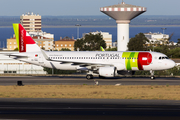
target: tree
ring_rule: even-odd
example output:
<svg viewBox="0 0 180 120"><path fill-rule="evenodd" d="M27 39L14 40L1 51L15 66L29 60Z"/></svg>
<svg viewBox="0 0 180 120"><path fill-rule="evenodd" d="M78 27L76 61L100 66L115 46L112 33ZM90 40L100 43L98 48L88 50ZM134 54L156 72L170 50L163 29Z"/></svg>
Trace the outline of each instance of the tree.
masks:
<svg viewBox="0 0 180 120"><path fill-rule="evenodd" d="M177 45L180 45L180 39L178 39Z"/></svg>
<svg viewBox="0 0 180 120"><path fill-rule="evenodd" d="M143 33L141 33L137 34L134 38L131 38L127 46L128 46L128 50L131 51L142 51L147 50L146 42L150 42L149 41L145 36Z"/></svg>
<svg viewBox="0 0 180 120"><path fill-rule="evenodd" d="M93 51L100 50L100 46L103 46L101 47L106 48L106 44L104 40L103 39L102 35L100 33L93 35L95 34L90 33L88 34L86 34L83 38L76 40L74 45L74 49L77 51L78 48L80 52L81 51Z"/></svg>
<svg viewBox="0 0 180 120"><path fill-rule="evenodd" d="M71 51L71 50L67 48L63 48L59 51Z"/></svg>

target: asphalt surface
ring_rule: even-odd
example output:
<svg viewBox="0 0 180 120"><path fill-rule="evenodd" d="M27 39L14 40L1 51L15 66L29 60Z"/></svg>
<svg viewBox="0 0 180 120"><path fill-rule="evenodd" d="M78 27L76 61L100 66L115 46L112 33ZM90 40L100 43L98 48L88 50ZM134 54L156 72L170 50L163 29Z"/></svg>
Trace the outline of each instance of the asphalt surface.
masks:
<svg viewBox="0 0 180 120"><path fill-rule="evenodd" d="M169 101L147 100L118 100L96 99L26 99L7 99L4 98L0 99L0 119L31 119L44 120L63 119L67 120L72 119L80 120L109 119L141 119L151 120L162 119L171 119L176 120L180 119L180 101Z"/></svg>
<svg viewBox="0 0 180 120"><path fill-rule="evenodd" d="M148 77L144 78L119 78L121 77L107 79L103 79L95 78L91 80L88 80L84 77L65 77L53 76L55 77L49 76L37 76L35 77L31 76L28 76L24 77L0 77L0 85L16 85L17 83L17 81L23 81L21 82L25 85L56 85L60 84L65 85L81 85L85 84L89 85L93 85L96 83L93 81L98 81L99 85L113 85L117 84L126 85L180 85L180 78L170 77L158 77L154 80L152 80Z"/></svg>
<svg viewBox="0 0 180 120"><path fill-rule="evenodd" d="M101 119L105 120L114 119L112 120L126 119L133 120L131 119L145 120L143 119L150 120L157 120L161 119L164 120L168 119L179 120L180 118L180 101L158 100L122 100L100 99L42 99L20 98L16 99L12 98L0 98L0 120L8 119L39 120L71 120L69 119L78 120L101 120ZM168 85L166 84L173 85L180 85L180 78L157 78L154 80L150 80L150 78L122 78L102 79L96 78L92 80L87 80L83 77L61 77L57 76L51 77L39 76L37 77L28 76L24 77L0 77L0 85L16 85L18 81L22 81L24 85L52 85L56 84L71 85L81 85L85 84L90 85L94 85L94 80L98 81L100 85L113 85L121 83L123 85Z"/></svg>

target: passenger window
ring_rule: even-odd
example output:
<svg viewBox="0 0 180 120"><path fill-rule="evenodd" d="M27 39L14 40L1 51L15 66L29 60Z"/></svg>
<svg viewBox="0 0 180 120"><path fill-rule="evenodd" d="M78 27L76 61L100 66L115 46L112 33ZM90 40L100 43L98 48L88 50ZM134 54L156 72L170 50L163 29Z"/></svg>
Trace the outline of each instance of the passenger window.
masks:
<svg viewBox="0 0 180 120"><path fill-rule="evenodd" d="M161 60L161 57L159 57L159 60Z"/></svg>

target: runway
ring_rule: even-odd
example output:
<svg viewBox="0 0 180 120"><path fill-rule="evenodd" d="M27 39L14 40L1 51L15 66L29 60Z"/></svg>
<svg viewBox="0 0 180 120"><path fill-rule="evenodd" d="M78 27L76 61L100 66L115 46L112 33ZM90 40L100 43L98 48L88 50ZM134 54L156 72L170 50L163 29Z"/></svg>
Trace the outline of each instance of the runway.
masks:
<svg viewBox="0 0 180 120"><path fill-rule="evenodd" d="M105 79L100 79L97 77L91 80L88 80L84 77L72 77L50 76L23 76L21 77L0 77L0 85L16 85L17 83L17 81L22 81L24 85L82 85L84 84L89 85L93 85L95 84L94 80L98 81L99 85L113 85L117 84L126 85L180 85L180 78L172 77L158 77L154 80L152 80L148 77L140 78L124 78L126 77L121 78L121 77Z"/></svg>
<svg viewBox="0 0 180 120"><path fill-rule="evenodd" d="M0 98L0 119L8 119L43 120L67 120L71 119L76 120L101 120L99 119L107 120L111 119L115 120L124 119L153 120L157 120L161 119L165 120L167 119L180 120L180 101L160 100L133 100L127 99L129 100L107 99L45 99L41 98L37 99L27 98ZM61 77L57 76L51 77L39 76L33 77L35 76L24 76L22 77L0 77L0 85L16 85L18 81L22 81L24 85L56 85L60 84L65 85L81 85L85 84L90 85L94 85L94 80L98 80L100 85L114 85L120 83L123 85L168 85L166 84L173 85L180 85L180 78L157 78L154 80L150 80L150 78L124 78L102 79L96 78L93 80L87 80L83 77Z"/></svg>
<svg viewBox="0 0 180 120"><path fill-rule="evenodd" d="M25 98L19 99L13 99L1 98L0 101L0 119L27 119L27 120L31 119L36 120L34 119L41 120L51 120L58 119L65 120L69 119L84 120L96 120L103 119L107 120L112 119L136 119L141 120L145 119L150 120L162 119L164 120L169 119L178 120L180 117L180 102L178 101L169 101L147 100L122 100L94 99L29 99Z"/></svg>

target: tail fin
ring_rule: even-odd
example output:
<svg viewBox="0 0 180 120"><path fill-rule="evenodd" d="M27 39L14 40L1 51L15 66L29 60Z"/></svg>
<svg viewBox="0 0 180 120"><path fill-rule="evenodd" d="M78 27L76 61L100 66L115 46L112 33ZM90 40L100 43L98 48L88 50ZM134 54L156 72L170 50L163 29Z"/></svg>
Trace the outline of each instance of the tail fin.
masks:
<svg viewBox="0 0 180 120"><path fill-rule="evenodd" d="M14 32L16 37L16 39L18 46L19 52L36 52L40 51L40 48L36 43L26 31L22 26L21 24L15 23L13 25Z"/></svg>

